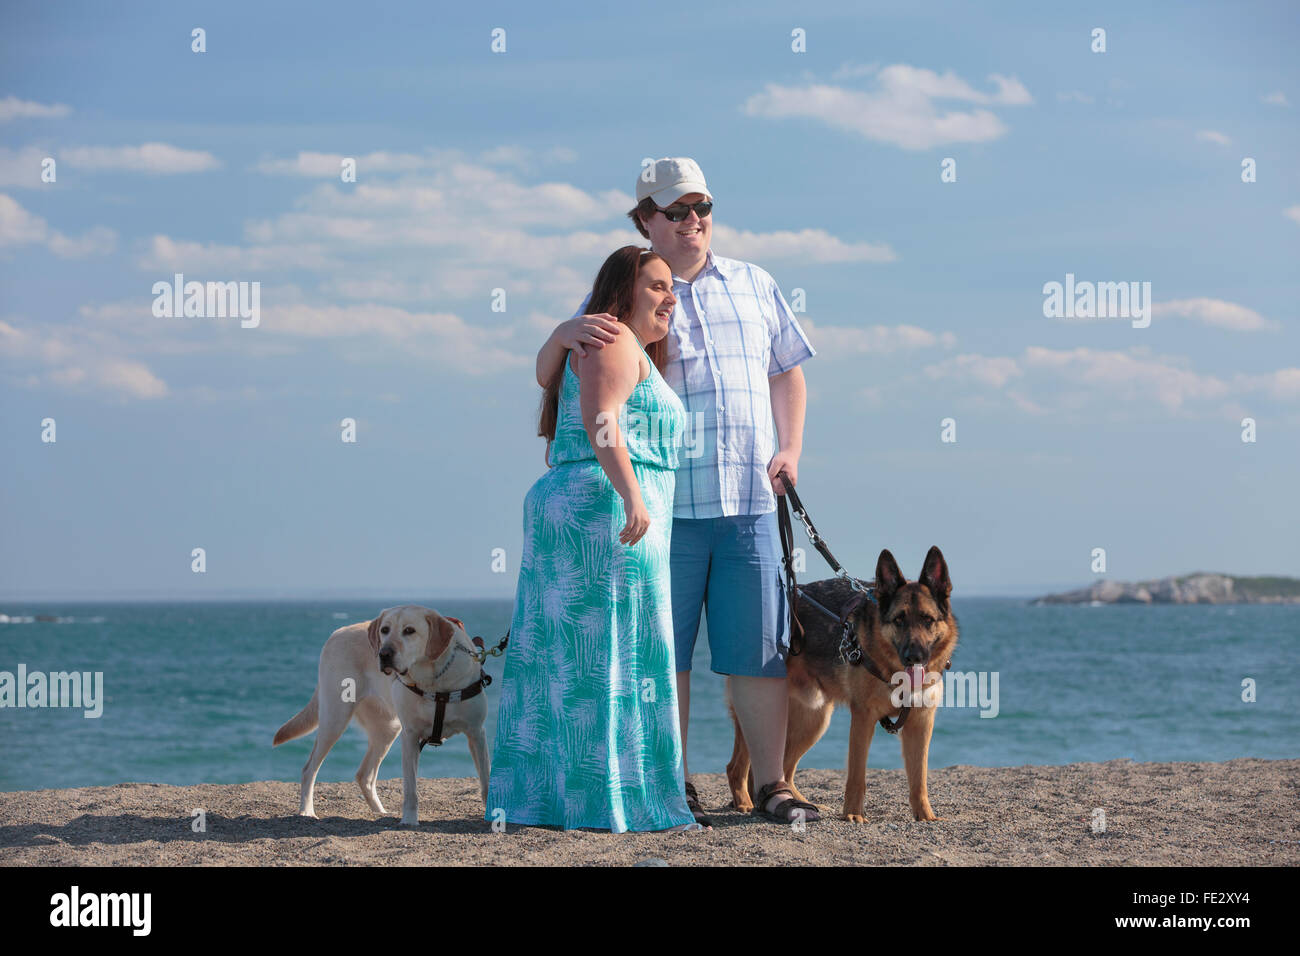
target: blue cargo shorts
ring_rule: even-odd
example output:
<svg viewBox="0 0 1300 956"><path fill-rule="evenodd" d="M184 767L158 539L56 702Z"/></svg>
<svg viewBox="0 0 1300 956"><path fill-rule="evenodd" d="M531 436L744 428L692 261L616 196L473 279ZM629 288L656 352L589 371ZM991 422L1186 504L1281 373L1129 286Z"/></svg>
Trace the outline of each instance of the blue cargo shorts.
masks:
<svg viewBox="0 0 1300 956"><path fill-rule="evenodd" d="M713 672L726 675L785 678L789 638L789 611L782 583L782 555L775 511L764 514L729 516L699 519L673 518L670 559L676 671L690 671L703 606L707 611L707 629Z"/></svg>

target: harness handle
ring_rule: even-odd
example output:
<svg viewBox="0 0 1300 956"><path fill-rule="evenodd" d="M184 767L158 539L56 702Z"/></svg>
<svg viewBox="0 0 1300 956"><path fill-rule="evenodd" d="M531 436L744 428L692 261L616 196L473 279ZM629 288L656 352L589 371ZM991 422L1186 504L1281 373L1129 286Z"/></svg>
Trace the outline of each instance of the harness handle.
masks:
<svg viewBox="0 0 1300 956"><path fill-rule="evenodd" d="M848 573L836 559L810 519L786 471L782 469L778 474L786 493L778 496L778 526L781 540L791 621L791 656L796 656L804 650L803 628L797 617L799 590L793 565L793 534L790 516L791 502L795 515L803 524L809 540L822 555L837 576L844 578L861 594L852 600L836 615L810 597L804 598L836 621L841 629L840 655L846 663L862 667L885 684L891 683L856 645L850 650L852 615L865 600L875 603L874 588L863 584ZM882 715L879 725L891 734L897 734L907 719L910 709L905 703L896 721Z"/></svg>

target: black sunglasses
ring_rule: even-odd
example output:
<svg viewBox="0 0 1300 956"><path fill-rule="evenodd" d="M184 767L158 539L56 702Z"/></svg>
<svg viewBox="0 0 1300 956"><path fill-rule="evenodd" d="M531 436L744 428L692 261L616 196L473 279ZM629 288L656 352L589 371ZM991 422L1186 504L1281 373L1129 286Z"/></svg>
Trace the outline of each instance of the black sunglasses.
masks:
<svg viewBox="0 0 1300 956"><path fill-rule="evenodd" d="M685 220L691 210L695 211L698 217L702 219L709 216L713 205L711 201L705 200L690 205L684 204L674 204L659 210L669 222L677 223Z"/></svg>

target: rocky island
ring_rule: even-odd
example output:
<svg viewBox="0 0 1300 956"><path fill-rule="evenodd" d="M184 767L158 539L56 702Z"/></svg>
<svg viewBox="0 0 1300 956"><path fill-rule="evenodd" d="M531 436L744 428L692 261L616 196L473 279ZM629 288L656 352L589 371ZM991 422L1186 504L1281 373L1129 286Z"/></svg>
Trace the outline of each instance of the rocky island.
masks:
<svg viewBox="0 0 1300 956"><path fill-rule="evenodd" d="M1205 572L1133 583L1110 580L1102 580L1088 588L1044 596L1033 600L1035 604L1300 604L1300 579L1285 577L1245 577Z"/></svg>

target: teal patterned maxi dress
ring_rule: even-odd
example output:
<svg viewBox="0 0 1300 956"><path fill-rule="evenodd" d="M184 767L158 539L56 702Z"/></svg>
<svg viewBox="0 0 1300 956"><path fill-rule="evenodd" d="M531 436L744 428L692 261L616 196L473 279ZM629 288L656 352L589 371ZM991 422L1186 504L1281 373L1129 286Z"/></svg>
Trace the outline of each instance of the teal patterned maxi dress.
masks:
<svg viewBox="0 0 1300 956"><path fill-rule="evenodd" d="M531 487L524 501L524 539L515 604L501 690L485 818L523 824L626 830L660 830L694 821L685 801L675 675L669 555L676 466L685 413L680 400L655 367L628 397L619 426L652 524L637 544L628 547L617 539L627 520L622 501L595 456L579 413L579 384L566 355L549 471Z"/></svg>

